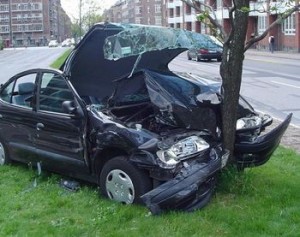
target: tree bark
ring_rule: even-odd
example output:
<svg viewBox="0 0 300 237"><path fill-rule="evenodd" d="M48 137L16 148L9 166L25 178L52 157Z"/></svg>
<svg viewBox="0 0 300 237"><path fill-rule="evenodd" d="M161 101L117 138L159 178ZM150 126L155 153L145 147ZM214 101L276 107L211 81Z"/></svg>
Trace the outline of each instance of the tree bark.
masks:
<svg viewBox="0 0 300 237"><path fill-rule="evenodd" d="M240 88L242 79L242 74L244 55L244 50L248 21L248 12L243 10L243 8L249 8L249 0L234 0L235 13L232 20L232 28L227 41L225 42L223 52L223 59L220 68L220 74L222 78L222 91L223 101L221 111L222 109L222 133L223 147L230 151L230 161L234 162L234 155L233 157L235 139L236 125Z"/></svg>

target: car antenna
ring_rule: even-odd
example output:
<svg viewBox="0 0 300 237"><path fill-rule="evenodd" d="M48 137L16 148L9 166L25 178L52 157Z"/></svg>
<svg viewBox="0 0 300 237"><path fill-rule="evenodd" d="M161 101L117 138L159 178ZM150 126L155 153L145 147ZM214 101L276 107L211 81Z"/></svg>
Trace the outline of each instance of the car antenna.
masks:
<svg viewBox="0 0 300 237"><path fill-rule="evenodd" d="M136 60L134 64L133 68L129 76L128 77L128 78L132 77L133 73L134 73L136 68L142 57L142 53L140 54L139 55Z"/></svg>

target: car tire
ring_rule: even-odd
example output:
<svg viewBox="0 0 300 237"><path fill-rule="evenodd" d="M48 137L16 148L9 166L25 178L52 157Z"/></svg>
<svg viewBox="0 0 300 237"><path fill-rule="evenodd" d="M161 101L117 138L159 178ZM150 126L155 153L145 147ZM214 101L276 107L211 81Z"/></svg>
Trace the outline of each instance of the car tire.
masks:
<svg viewBox="0 0 300 237"><path fill-rule="evenodd" d="M2 166L10 163L10 160L9 155L7 151L6 147L3 141L1 139L0 141L0 166Z"/></svg>
<svg viewBox="0 0 300 237"><path fill-rule="evenodd" d="M189 55L187 56L188 60L191 60L192 59Z"/></svg>
<svg viewBox="0 0 300 237"><path fill-rule="evenodd" d="M198 62L202 60L201 59L198 55L196 58L197 63Z"/></svg>
<svg viewBox="0 0 300 237"><path fill-rule="evenodd" d="M128 162L125 157L121 156L120 157L116 157L106 162L100 174L100 178L99 182L100 188L100 193L104 196L112 200L126 204L138 203L141 204L142 202L140 196L151 190L152 186L151 181L148 175L144 171L140 170Z"/></svg>
<svg viewBox="0 0 300 237"><path fill-rule="evenodd" d="M222 58L217 58L217 61L220 62L222 61Z"/></svg>

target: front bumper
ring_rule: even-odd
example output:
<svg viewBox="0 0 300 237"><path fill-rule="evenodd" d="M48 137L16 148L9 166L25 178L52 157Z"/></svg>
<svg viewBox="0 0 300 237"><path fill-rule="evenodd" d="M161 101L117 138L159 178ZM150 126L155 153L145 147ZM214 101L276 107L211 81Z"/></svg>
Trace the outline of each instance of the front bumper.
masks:
<svg viewBox="0 0 300 237"><path fill-rule="evenodd" d="M214 175L224 166L224 160L228 159L228 154L226 154L221 157L221 155L217 155L212 159L207 162L200 162L196 160L188 165L186 164L178 174L172 179L145 194L141 198L153 214L159 214L164 211L169 210L177 210L192 211L204 207L210 200L215 187L215 179Z"/></svg>
<svg viewBox="0 0 300 237"><path fill-rule="evenodd" d="M275 150L278 146L283 135L290 123L292 118L292 114L289 114L285 120L275 128L269 132L256 138L255 140L251 141L242 141L235 144L235 154L237 162L237 166L240 168L244 168L249 167L262 165L268 161Z"/></svg>

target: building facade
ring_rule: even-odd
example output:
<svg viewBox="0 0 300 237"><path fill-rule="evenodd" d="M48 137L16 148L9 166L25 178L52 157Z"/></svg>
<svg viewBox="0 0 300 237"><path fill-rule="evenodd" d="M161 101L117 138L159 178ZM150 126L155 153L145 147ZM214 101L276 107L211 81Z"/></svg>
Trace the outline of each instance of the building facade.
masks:
<svg viewBox="0 0 300 237"><path fill-rule="evenodd" d="M166 6L167 12L167 18L168 26L174 28L180 28L201 33L206 33L205 30L205 25L200 23L197 19L197 15L195 9L185 4L180 0L167 0Z"/></svg>
<svg viewBox="0 0 300 237"><path fill-rule="evenodd" d="M59 0L0 0L0 35L3 39L6 47L31 46L39 46L48 44L49 40L54 39L61 41L71 34L71 21L62 8Z"/></svg>
<svg viewBox="0 0 300 237"><path fill-rule="evenodd" d="M156 25L163 26L167 25L166 14L166 10L165 8L166 4L166 0L120 0L108 10L104 11L104 17L107 21L111 22L122 23L128 23L150 25Z"/></svg>
<svg viewBox="0 0 300 237"><path fill-rule="evenodd" d="M209 29L203 24L197 21L197 12L192 8L186 5L180 0L120 0L110 9L105 12L106 19L111 22L123 22L158 25L166 26L185 29L202 33L210 34ZM300 11L294 13L280 24L276 25L269 33L267 37L257 43L255 47L259 49L268 50L269 46L268 36L274 36L275 40L275 50L291 51L300 52ZM280 1L272 0L251 0L250 5L249 24L248 26L247 39L260 34L266 30L268 26L274 22L280 14L286 10L286 5ZM232 5L232 0L199 0L212 7L216 16L218 21L223 25L225 30L229 32L231 28L229 16L229 9ZM277 9L272 11L265 11L269 9Z"/></svg>
<svg viewBox="0 0 300 237"><path fill-rule="evenodd" d="M287 9L286 5L279 2L280 1L274 1L256 0L250 2L250 10L253 10L250 12L247 36L248 40L252 35L259 35L267 29L267 27L275 21L281 13L285 12ZM273 28L270 31L268 36L273 36L275 39L275 50L289 51L300 52L300 11L294 13L280 24L278 24ZM269 44L268 37L266 37L257 44L258 49L269 49ZM267 13L262 11L264 9L277 9Z"/></svg>

